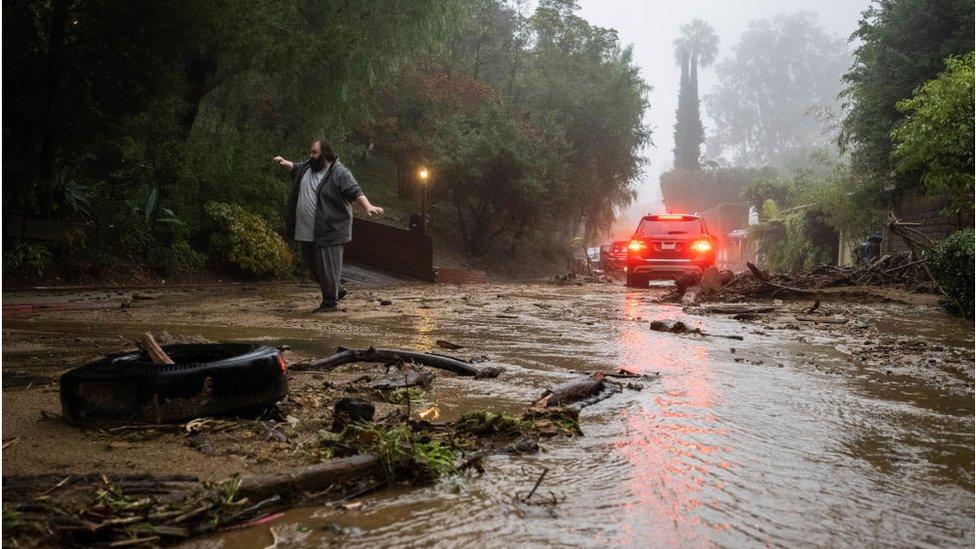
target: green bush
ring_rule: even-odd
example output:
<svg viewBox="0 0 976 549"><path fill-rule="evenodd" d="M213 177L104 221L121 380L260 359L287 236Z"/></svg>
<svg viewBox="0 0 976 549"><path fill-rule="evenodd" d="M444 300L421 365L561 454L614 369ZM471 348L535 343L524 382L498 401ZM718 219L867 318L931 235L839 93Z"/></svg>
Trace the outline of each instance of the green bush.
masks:
<svg viewBox="0 0 976 549"><path fill-rule="evenodd" d="M942 303L948 312L973 319L974 311L974 229L967 229L955 233L940 243L930 261L930 265L934 275L950 297Z"/></svg>
<svg viewBox="0 0 976 549"><path fill-rule="evenodd" d="M50 250L43 244L23 242L18 242L6 248L3 255L3 269L5 274L16 273L32 274L39 276L52 267L52 255Z"/></svg>
<svg viewBox="0 0 976 549"><path fill-rule="evenodd" d="M167 276L196 274L202 270L206 262L206 256L193 248L185 238L178 238L168 246L162 247L153 259L156 269Z"/></svg>
<svg viewBox="0 0 976 549"><path fill-rule="evenodd" d="M750 226L749 231L750 238L757 242L761 265L778 273L793 273L811 270L822 264L832 264L837 254L838 235L824 220L824 216L821 212L808 208L796 210L780 215L773 200L767 200L763 206L764 214L773 218Z"/></svg>
<svg viewBox="0 0 976 549"><path fill-rule="evenodd" d="M244 210L240 205L214 202L210 202L205 205L205 210L216 224L216 229L211 239L211 248L213 256L231 267L244 273L259 277L270 277L287 275L292 269L292 254L287 245L262 217Z"/></svg>

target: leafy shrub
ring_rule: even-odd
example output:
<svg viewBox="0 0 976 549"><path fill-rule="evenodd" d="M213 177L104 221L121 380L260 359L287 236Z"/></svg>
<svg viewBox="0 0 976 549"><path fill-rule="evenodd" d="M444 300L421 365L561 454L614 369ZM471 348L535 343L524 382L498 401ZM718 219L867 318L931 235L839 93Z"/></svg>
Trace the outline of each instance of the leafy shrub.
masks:
<svg viewBox="0 0 976 549"><path fill-rule="evenodd" d="M953 201L947 213L973 212L974 167L974 52L964 56L946 58L946 70L914 91L912 98L899 101L896 108L906 115L902 124L891 132L895 145L892 155L898 162L898 170L907 173L922 169L922 181L932 194L945 194Z"/></svg>
<svg viewBox="0 0 976 549"><path fill-rule="evenodd" d="M285 275L290 272L292 265L292 255L287 245L262 217L247 211L239 205L214 202L210 202L205 205L205 210L217 225L216 230L211 239L211 249L215 257L241 272L260 277Z"/></svg>
<svg viewBox="0 0 976 549"><path fill-rule="evenodd" d="M50 250L43 244L23 242L18 242L5 249L3 257L3 269L5 273L18 273L33 274L40 276L52 266L52 255Z"/></svg>
<svg viewBox="0 0 976 549"><path fill-rule="evenodd" d="M757 242L762 265L778 273L790 273L811 270L822 264L832 264L837 254L838 237L836 232L824 222L823 213L807 208L793 211L776 218L750 226L749 230L750 238ZM767 215L777 215L774 201L768 200L763 208Z"/></svg>
<svg viewBox="0 0 976 549"><path fill-rule="evenodd" d="M974 312L974 233L973 229L966 229L955 233L940 243L930 261L930 265L934 275L949 296L949 300L944 301L943 305L947 311L969 318L973 318Z"/></svg>
<svg viewBox="0 0 976 549"><path fill-rule="evenodd" d="M157 269L168 276L193 274L202 270L206 262L206 256L193 248L185 238L178 238L168 246L162 247L154 259Z"/></svg>

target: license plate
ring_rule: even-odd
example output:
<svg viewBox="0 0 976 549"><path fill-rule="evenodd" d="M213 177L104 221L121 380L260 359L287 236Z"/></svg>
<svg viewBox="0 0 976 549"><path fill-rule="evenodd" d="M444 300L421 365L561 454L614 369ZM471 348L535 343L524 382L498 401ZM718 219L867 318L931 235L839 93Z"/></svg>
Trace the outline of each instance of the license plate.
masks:
<svg viewBox="0 0 976 549"><path fill-rule="evenodd" d="M661 247L662 250L675 250L676 246L677 245L673 242L662 242Z"/></svg>

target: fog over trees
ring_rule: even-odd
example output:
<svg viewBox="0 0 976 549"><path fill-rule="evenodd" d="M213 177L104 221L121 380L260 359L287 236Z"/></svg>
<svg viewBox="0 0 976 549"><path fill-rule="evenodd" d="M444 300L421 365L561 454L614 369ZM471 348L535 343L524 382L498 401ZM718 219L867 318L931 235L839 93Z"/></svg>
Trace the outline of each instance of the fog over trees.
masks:
<svg viewBox="0 0 976 549"><path fill-rule="evenodd" d="M832 146L837 134L841 104L838 96L843 87L841 78L852 62L846 39L829 33L818 23L816 14L805 12L789 15L780 15L752 22L728 55L715 66L719 82L703 100L713 127L708 130L708 158L721 158L736 165L752 167L770 166L787 167L801 164L812 151Z"/></svg>

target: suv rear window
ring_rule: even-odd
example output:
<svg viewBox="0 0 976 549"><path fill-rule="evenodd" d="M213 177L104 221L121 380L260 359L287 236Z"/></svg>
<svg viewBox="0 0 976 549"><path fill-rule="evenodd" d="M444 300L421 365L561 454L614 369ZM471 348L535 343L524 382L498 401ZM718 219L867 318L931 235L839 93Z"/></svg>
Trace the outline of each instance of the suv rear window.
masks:
<svg viewBox="0 0 976 549"><path fill-rule="evenodd" d="M704 230L699 219L658 220L644 218L640 223L636 232L636 236L653 236L676 235L684 234L693 235L703 234Z"/></svg>

